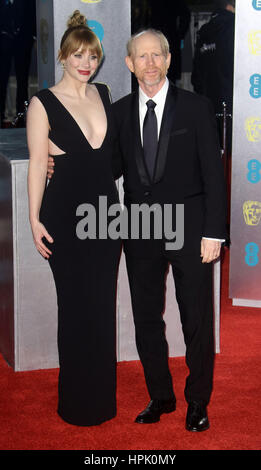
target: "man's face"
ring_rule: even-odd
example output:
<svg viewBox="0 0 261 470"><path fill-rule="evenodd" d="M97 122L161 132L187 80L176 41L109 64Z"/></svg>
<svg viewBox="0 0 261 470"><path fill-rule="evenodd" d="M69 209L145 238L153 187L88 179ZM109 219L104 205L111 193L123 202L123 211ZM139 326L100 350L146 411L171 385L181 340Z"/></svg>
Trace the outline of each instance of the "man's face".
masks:
<svg viewBox="0 0 261 470"><path fill-rule="evenodd" d="M161 48L161 44L159 39L156 35L149 33L145 33L135 39L133 43L133 47L131 57L126 57L126 63L130 71L134 73L142 89L148 87L157 87L165 79L170 62L170 53L166 58L164 55Z"/></svg>

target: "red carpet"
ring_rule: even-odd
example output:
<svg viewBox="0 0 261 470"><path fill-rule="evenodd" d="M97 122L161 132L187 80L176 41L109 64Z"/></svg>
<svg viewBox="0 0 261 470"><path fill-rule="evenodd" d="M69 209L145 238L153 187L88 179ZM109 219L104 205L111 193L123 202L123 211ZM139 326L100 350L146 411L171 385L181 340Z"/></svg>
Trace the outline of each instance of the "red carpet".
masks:
<svg viewBox="0 0 261 470"><path fill-rule="evenodd" d="M170 360L177 398L177 411L169 415L163 415L160 422L152 425L140 425L133 422L138 412L142 410L149 400L145 387L140 362L126 362L118 364L118 414L115 419L96 427L87 428L77 427L64 423L56 414L57 384L58 369L14 373L0 355L0 449L5 450L72 450L191 450L260 450L261 436L260 376L261 364L261 309L255 308L232 307L231 301L228 297L228 254L227 252L222 270L221 341L221 354L216 356L214 390L208 411L211 425L208 431L201 433L191 433L186 431L184 427L186 408L183 392L187 371L184 358L174 358Z"/></svg>

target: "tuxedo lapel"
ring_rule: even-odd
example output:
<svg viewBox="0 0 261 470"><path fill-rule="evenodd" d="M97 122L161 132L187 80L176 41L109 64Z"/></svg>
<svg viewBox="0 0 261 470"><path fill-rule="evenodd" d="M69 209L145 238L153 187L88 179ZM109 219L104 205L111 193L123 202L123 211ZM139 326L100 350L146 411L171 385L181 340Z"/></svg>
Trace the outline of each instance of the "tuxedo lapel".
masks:
<svg viewBox="0 0 261 470"><path fill-rule="evenodd" d="M165 167L167 155L169 141L171 130L173 127L175 115L176 99L176 87L170 83L169 88L167 95L163 114L158 147L157 157L155 166L154 179L153 183L158 183L162 178L164 174Z"/></svg>

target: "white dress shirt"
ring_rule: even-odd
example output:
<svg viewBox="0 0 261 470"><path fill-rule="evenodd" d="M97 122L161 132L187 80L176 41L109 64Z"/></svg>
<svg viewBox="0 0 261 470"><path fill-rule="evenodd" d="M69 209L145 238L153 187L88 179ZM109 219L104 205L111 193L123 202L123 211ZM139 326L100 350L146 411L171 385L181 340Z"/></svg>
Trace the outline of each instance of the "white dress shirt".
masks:
<svg viewBox="0 0 261 470"><path fill-rule="evenodd" d="M152 98L147 96L143 90L139 86L139 109L140 129L141 141L143 144L143 124L145 116L147 111L147 107L146 102L151 99L156 103L154 110L156 115L157 121L158 139L159 137L160 131L165 102L169 86L169 81L167 77L165 81L159 92L158 92ZM216 239L212 238L204 237L203 238L217 241L224 242L225 240Z"/></svg>

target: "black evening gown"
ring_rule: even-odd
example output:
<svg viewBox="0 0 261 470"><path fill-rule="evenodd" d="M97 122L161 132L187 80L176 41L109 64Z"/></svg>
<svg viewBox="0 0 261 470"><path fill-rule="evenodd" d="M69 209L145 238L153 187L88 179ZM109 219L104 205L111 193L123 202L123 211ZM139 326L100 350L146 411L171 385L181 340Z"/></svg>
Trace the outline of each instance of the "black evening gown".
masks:
<svg viewBox="0 0 261 470"><path fill-rule="evenodd" d="M116 416L116 293L118 268L121 246L120 240L107 238L102 234L99 240L99 195L108 206L120 202L112 171L112 157L116 138L107 86L103 84L95 84L103 103L107 118L107 131L101 147L97 149L92 148L74 118L54 94L48 89L41 90L36 95L44 106L48 116L50 127L49 137L63 152L55 157L55 169L54 174L44 192L40 214L40 220L54 240L52 244L45 242L52 252L49 261L54 278L57 294L58 316L58 349L59 357L58 414L67 422L77 425L97 425ZM75 214L79 205L90 203L96 210L96 226L91 228L92 237L86 239L78 238L76 230L77 224L88 214L81 212L81 216ZM83 230L90 231L88 225ZM104 218L104 211L100 214Z"/></svg>

